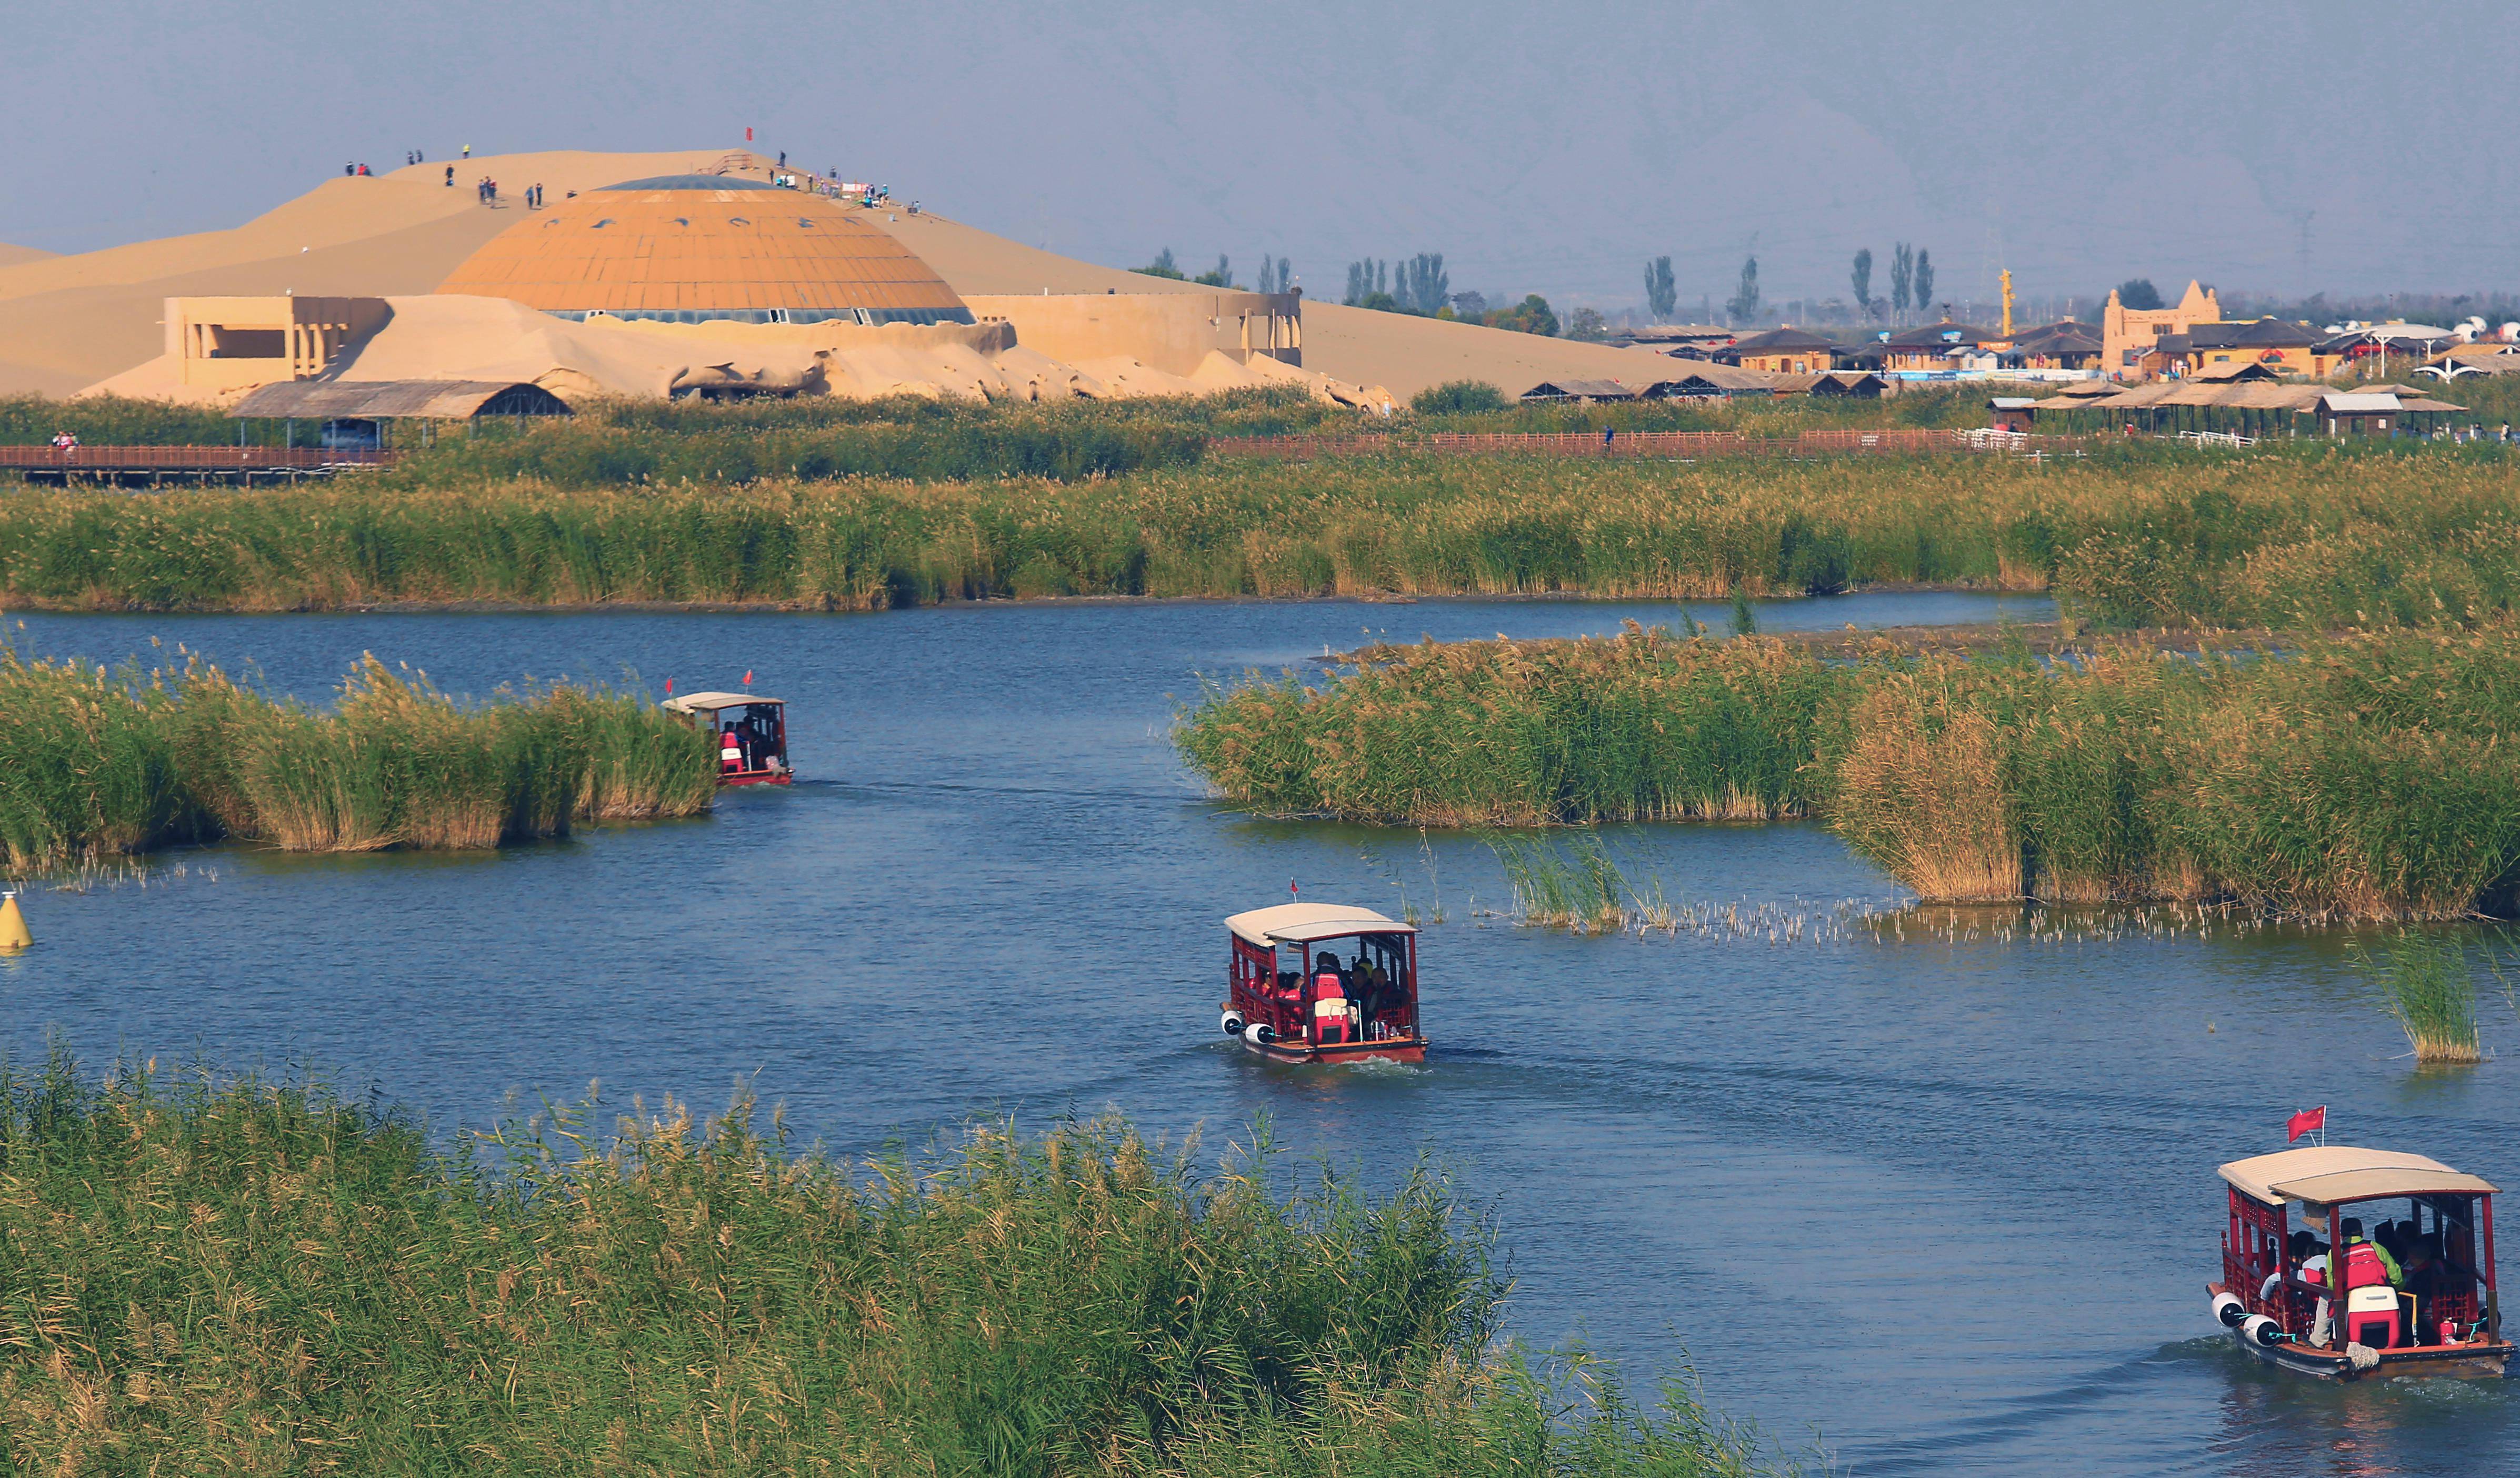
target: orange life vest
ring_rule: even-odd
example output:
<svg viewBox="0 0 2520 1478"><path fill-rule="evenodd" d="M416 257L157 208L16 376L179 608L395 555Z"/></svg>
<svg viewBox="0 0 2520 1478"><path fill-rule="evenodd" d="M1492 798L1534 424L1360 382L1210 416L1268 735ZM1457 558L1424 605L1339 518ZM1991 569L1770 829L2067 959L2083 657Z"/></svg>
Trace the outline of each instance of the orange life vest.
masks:
<svg viewBox="0 0 2520 1478"><path fill-rule="evenodd" d="M2358 1241L2349 1245L2346 1253L2344 1285L2349 1291L2360 1287L2388 1284L2390 1279L2377 1248L2368 1242Z"/></svg>
<svg viewBox="0 0 2520 1478"><path fill-rule="evenodd" d="M721 762L724 769L734 771L742 769L742 752L738 736L732 731L726 731L723 736L721 749Z"/></svg>

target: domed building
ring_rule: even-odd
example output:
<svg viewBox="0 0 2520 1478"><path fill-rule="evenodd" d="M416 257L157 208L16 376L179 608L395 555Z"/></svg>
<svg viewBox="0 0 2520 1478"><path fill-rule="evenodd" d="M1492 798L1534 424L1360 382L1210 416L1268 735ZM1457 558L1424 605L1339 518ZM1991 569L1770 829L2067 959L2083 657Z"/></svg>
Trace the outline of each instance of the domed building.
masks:
<svg viewBox="0 0 2520 1478"><path fill-rule="evenodd" d="M973 312L928 266L889 234L857 218L857 209L826 198L735 176L672 175L625 182L572 197L527 216L479 248L435 289L438 293L508 298L568 320L594 316L661 322L972 324Z"/></svg>

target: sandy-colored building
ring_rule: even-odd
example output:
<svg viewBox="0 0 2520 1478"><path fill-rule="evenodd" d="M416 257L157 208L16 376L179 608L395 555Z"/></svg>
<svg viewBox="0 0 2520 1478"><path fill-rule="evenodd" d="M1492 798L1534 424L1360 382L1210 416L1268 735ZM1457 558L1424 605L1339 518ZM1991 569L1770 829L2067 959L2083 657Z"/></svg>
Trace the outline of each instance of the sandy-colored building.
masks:
<svg viewBox="0 0 2520 1478"><path fill-rule="evenodd" d="M1770 374L1798 375L1825 374L1836 367L1837 346L1831 339L1787 326L1742 338L1716 356L1720 362Z"/></svg>
<svg viewBox="0 0 2520 1478"><path fill-rule="evenodd" d="M1127 355L1168 374L1191 375L1209 353L1220 353L1241 365L1261 356L1295 368L1302 365L1301 292L1270 293L1216 290L1202 292L974 295L967 300L979 322L1010 324L1019 343L1055 359L1078 362Z"/></svg>
<svg viewBox="0 0 2520 1478"><path fill-rule="evenodd" d="M323 373L344 347L374 333L390 315L380 297L282 296L214 296L168 298L164 323L165 352L182 385L211 392L245 389L280 381L309 380Z"/></svg>
<svg viewBox="0 0 2520 1478"><path fill-rule="evenodd" d="M2155 341L2163 335L2187 335L2197 324L2218 323L2224 317L2215 291L2191 280L2178 304L2160 309L2141 310L2125 308L2115 289L2110 292L2102 317L2102 368L2112 379L2147 379L2142 362L2145 355L2155 352Z"/></svg>
<svg viewBox="0 0 2520 1478"><path fill-rule="evenodd" d="M2322 336L2306 326L2264 317L2257 321L2203 323L2192 326L2183 336L2183 374L2199 375L2242 364L2255 364L2278 375L2312 377L2318 373L2318 348ZM2156 344L2169 349L2169 335Z"/></svg>

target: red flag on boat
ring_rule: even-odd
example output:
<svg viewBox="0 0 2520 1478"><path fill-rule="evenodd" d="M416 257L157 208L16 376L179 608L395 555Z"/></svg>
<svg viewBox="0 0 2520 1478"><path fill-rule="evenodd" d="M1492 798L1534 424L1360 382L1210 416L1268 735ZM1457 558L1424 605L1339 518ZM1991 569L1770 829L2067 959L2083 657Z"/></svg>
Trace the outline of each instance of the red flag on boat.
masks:
<svg viewBox="0 0 2520 1478"><path fill-rule="evenodd" d="M2297 1142L2305 1133L2323 1132L2324 1124L2325 1104L2316 1108L2295 1113L2287 1119L2287 1142Z"/></svg>
<svg viewBox="0 0 2520 1478"><path fill-rule="evenodd" d="M665 685L665 693L667 696L671 696L673 693L673 679L669 676Z"/></svg>
<svg viewBox="0 0 2520 1478"><path fill-rule="evenodd" d="M743 685L747 688L753 679L753 674L751 670L747 669L743 676L742 681Z"/></svg>
<svg viewBox="0 0 2520 1478"><path fill-rule="evenodd" d="M752 127L747 126L745 130L745 136L746 142L752 142L754 139L754 131Z"/></svg>
<svg viewBox="0 0 2520 1478"><path fill-rule="evenodd" d="M1299 900L1300 895L1299 890L1299 886L1296 880L1290 878L1289 887L1290 896Z"/></svg>

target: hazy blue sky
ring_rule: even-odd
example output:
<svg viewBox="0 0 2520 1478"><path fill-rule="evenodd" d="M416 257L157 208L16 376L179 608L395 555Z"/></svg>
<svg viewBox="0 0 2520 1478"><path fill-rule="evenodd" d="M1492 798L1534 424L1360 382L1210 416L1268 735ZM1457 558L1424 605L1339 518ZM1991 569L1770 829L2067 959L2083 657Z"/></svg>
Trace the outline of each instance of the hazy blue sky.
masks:
<svg viewBox="0 0 2520 1478"><path fill-rule="evenodd" d="M2029 295L2096 291L2131 274L2272 291L2520 289L2520 175L2506 102L2520 78L2520 4L1744 5L1164 3L604 4L578 0L460 0L382 6L351 0L97 0L66 6L12 0L0 67L0 240L66 250L239 222L338 171L344 158L398 164L404 151L721 148L756 127L762 147L886 182L947 213L1065 253L1126 266L1168 245L1188 263L1230 252L1246 280L1260 251L1287 255L1312 292L1337 292L1349 258L1444 250L1456 289L1529 291L1612 307L1639 301L1642 259L1671 253L1686 302L1728 293L1745 251L1759 254L1768 299L1844 293L1852 250L1914 240L1940 263L1939 297L1986 296L2001 264Z"/></svg>

